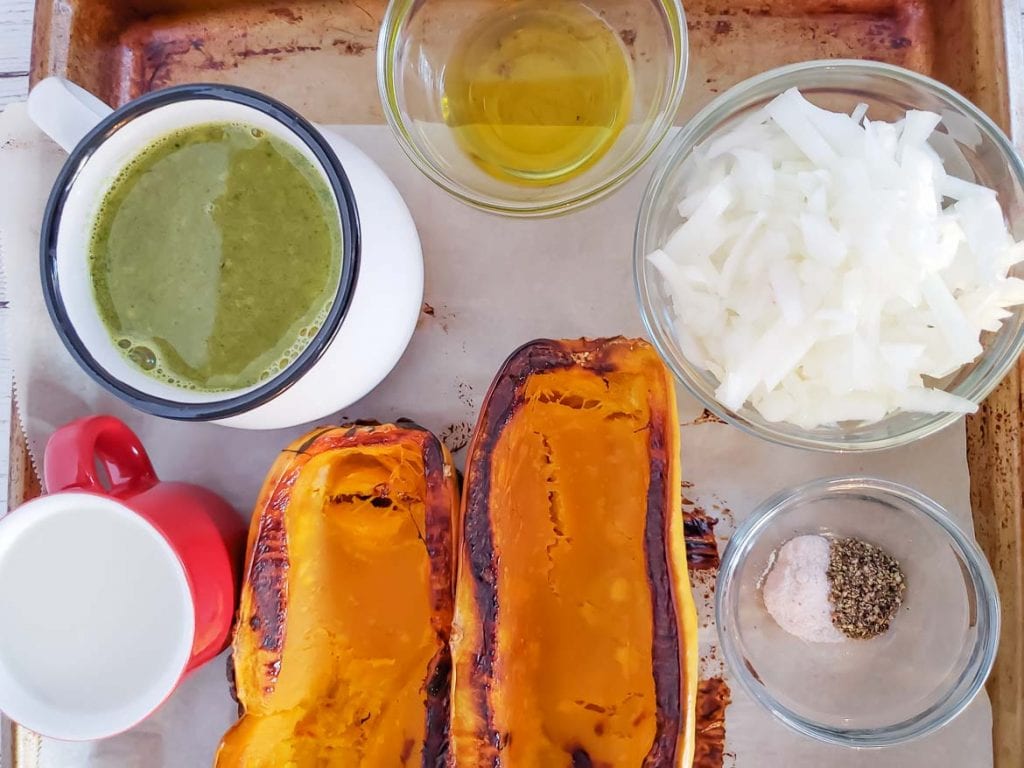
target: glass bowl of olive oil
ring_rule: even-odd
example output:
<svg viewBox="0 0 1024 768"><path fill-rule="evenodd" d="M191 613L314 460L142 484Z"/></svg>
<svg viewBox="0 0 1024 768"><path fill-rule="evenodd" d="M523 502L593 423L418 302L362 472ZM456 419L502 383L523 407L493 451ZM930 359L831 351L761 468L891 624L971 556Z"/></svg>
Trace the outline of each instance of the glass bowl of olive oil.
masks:
<svg viewBox="0 0 1024 768"><path fill-rule="evenodd" d="M651 154L675 120L684 87L688 49L683 8L676 0L392 0L385 16L378 48L378 83L387 120L408 157L433 181L463 202L488 211L515 216L554 215L582 206L610 192L630 177Z"/></svg>

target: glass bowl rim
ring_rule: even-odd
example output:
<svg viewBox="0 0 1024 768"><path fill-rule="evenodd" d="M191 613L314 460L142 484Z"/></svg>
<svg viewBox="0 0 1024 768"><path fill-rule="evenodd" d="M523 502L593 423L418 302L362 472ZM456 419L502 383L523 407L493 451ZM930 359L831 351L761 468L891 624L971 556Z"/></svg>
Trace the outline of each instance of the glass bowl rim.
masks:
<svg viewBox="0 0 1024 768"><path fill-rule="evenodd" d="M981 690L989 676L997 654L1001 621L1001 610L996 582L991 568L979 547L949 515L945 508L930 497L906 485L866 475L846 475L817 479L782 490L758 504L731 537L723 554L716 586L714 611L717 635L725 660L732 675L750 697L790 729L819 741L841 746L861 748L880 748L905 743L935 732L961 714ZM784 705L748 669L731 632L733 623L728 604L735 591L735 577L757 539L779 515L803 504L835 496L852 496L877 501L894 498L908 505L943 532L962 562L976 601L977 639L964 670L936 701L920 713L899 723L875 728L849 729L827 726L800 715Z"/></svg>
<svg viewBox="0 0 1024 768"><path fill-rule="evenodd" d="M844 72L871 77L885 77L913 87L922 88L969 117L998 148L1017 184L1024 190L1024 162L1003 130L977 106L948 86L928 76L889 63L851 59L824 59L797 63L776 68L742 81L716 97L684 125L672 139L661 148L655 170L644 192L634 232L633 251L633 276L635 293L645 330L662 358L677 379L702 405L721 419L745 432L779 445L826 452L844 453L878 451L906 444L942 430L960 418L958 413L933 414L916 426L896 434L852 440L839 436L815 436L802 429L800 434L781 429L766 421L750 419L727 408L711 396L706 396L695 382L697 368L671 350L671 342L661 330L655 318L654 302L648 289L646 231L668 177L693 150L695 137L707 138L752 94L767 86L800 75L814 75L828 71ZM978 405L1000 384L1024 350L1024 330L1011 341L1001 362L968 393L959 393Z"/></svg>
<svg viewBox="0 0 1024 768"><path fill-rule="evenodd" d="M509 203L496 199L482 200L439 169L436 165L420 148L408 129L406 118L398 103L395 79L395 61L399 44L405 37L406 22L427 3L422 0L394 0L389 3L382 21L378 39L376 59L377 85L385 119L403 152L428 179L458 200L479 210L511 217L523 218L559 215L590 204L606 196L623 184L637 172L659 148L672 127L685 90L688 72L689 52L688 29L682 0L649 0L668 10L670 23L674 14L679 23L671 30L675 59L667 101L646 131L650 145L609 177L573 194L542 202Z"/></svg>

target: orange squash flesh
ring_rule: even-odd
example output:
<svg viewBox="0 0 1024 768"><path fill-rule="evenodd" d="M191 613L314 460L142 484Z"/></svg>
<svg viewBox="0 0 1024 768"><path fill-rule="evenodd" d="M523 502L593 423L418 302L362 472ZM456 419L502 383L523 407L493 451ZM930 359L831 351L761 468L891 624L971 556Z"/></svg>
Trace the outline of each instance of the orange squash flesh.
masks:
<svg viewBox="0 0 1024 768"><path fill-rule="evenodd" d="M363 425L315 431L286 449L273 467L262 490L250 534L249 551L232 659L236 696L245 714L224 738L217 755L216 768L310 768L322 766L433 766L443 764L448 752L450 665L449 641L452 610L453 518L457 509L457 490L450 455L433 435L411 424Z"/></svg>
<svg viewBox="0 0 1024 768"><path fill-rule="evenodd" d="M461 768L537 766L674 767L692 762L696 671L696 618L687 576L680 501L678 426L672 381L656 353L643 341L620 339L564 342L536 341L515 352L498 374L487 397L469 450L463 508L463 546L459 567L454 638L455 677L452 730L455 764Z"/></svg>

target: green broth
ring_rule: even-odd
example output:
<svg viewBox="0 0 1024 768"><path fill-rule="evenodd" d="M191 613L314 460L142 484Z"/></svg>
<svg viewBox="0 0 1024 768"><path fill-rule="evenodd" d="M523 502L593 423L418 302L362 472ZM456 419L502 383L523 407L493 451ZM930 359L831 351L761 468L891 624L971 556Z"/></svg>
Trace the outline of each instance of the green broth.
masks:
<svg viewBox="0 0 1024 768"><path fill-rule="evenodd" d="M335 198L319 170L295 148L257 128L230 122L187 127L157 140L136 157L112 184L99 207L90 241L89 256L94 295L103 322L123 354L139 370L174 385L206 392L247 388L285 368L322 325L337 291L341 264L341 234Z"/></svg>

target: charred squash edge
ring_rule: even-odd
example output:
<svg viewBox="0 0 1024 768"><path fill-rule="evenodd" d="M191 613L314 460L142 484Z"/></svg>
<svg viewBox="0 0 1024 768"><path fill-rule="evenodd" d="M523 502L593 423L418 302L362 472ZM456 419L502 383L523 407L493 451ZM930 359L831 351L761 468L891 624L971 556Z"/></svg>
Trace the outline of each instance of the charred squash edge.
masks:
<svg viewBox="0 0 1024 768"><path fill-rule="evenodd" d="M281 452L269 471L257 501L256 514L250 527L242 590L252 591L253 614L244 618L239 611L235 634L244 619L261 630L260 649L278 655L264 674L273 686L278 674L286 640L288 552L284 520L294 484L310 458L325 452L413 440L422 450L427 491L424 537L431 565L432 621L440 646L427 669L424 680L426 719L422 766L444 766L449 754L451 672L450 625L442 617L451 617L454 606L454 582L459 495L452 458L447 448L429 431L409 421L401 420L394 424L362 422L335 427L319 428L296 440ZM239 701L235 687L235 657L240 652L235 641L227 666L232 695L239 703L239 715L244 717L244 702Z"/></svg>
<svg viewBox="0 0 1024 768"><path fill-rule="evenodd" d="M662 365L658 373L664 376L665 403L652 403L649 436L650 477L645 528L645 554L652 597L654 624L652 658L657 712L655 741L644 761L645 768L689 767L693 759L697 679L696 614L688 578L681 504L678 422L673 381ZM467 656L472 670L472 680L455 682L471 687L478 716L485 730L476 736L491 748L490 768L501 768L501 734L496 730L488 694L494 683L498 607L497 578L489 505L491 478L490 460L504 428L525 402L525 386L531 375L579 366L600 376L616 371L615 354L647 342L616 337L607 339L560 341L542 339L527 343L512 353L497 373L486 396L468 452L462 511L463 548L459 568L468 568L471 581L460 579L459 588L472 588L480 632L468 631L455 645L456 674Z"/></svg>

